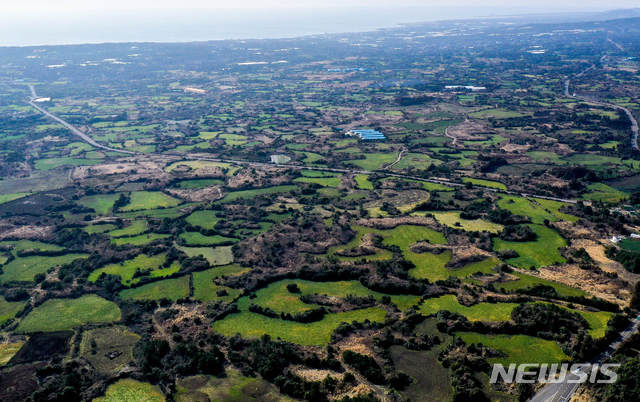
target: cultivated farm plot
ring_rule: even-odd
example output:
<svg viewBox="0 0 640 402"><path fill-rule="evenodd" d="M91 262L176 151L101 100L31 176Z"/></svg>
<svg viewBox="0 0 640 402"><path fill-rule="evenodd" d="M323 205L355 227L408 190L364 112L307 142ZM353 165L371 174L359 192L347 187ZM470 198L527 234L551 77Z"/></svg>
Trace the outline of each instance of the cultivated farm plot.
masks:
<svg viewBox="0 0 640 402"><path fill-rule="evenodd" d="M455 295L445 295L440 297L427 299L420 305L419 312L426 315L435 314L441 310L445 310L461 314L466 317L471 321L506 321L510 320L512 310L519 304L515 303L479 303L469 307L460 304Z"/></svg>
<svg viewBox="0 0 640 402"><path fill-rule="evenodd" d="M144 271L149 271L149 277L153 278L169 276L180 271L180 263L175 261L168 267L164 268L162 265L165 261L166 257L166 253L162 253L154 256L148 256L144 254L140 254L133 259L125 261L120 264L111 264L92 272L88 278L89 281L96 282L102 273L113 275L120 276L123 285L129 285L134 284L140 281L141 277L134 278L134 275L137 270Z"/></svg>
<svg viewBox="0 0 640 402"><path fill-rule="evenodd" d="M139 382L132 379L122 379L110 386L107 390L104 397L94 399L93 402L165 402L165 398L159 387L146 383Z"/></svg>
<svg viewBox="0 0 640 402"><path fill-rule="evenodd" d="M349 160L348 162L358 166L363 169L371 171L376 170L383 165L387 165L394 162L397 158L398 154L394 153L387 154L383 153L377 153L373 154L360 154L365 156L365 159Z"/></svg>
<svg viewBox="0 0 640 402"><path fill-rule="evenodd" d="M555 342L525 335L487 335L470 332L459 332L455 334L468 344L475 343L475 344L482 343L484 346L500 350L507 356L505 357L488 358L490 364L500 363L504 365L508 365L512 363L518 364L531 363L544 363L551 364L569 360L569 358Z"/></svg>
<svg viewBox="0 0 640 402"><path fill-rule="evenodd" d="M146 221L142 220L135 220L128 226L121 229L117 229L109 232L108 234L112 237L115 238L133 236L139 235L147 231L147 225Z"/></svg>
<svg viewBox="0 0 640 402"><path fill-rule="evenodd" d="M114 244L119 245L133 245L137 246L144 245L151 243L156 240L165 238L170 235L165 234L161 234L151 233L132 237L125 237L113 239L110 241Z"/></svg>
<svg viewBox="0 0 640 402"><path fill-rule="evenodd" d="M226 302L230 302L237 298L243 292L240 290L217 285L212 280L217 277L222 276L217 268L214 268L209 270L193 273L194 298L198 300L206 302L206 301L219 300ZM226 291L226 295L217 296L219 291Z"/></svg>
<svg viewBox="0 0 640 402"><path fill-rule="evenodd" d="M3 272L0 276L1 282L20 281L29 282L34 280L35 275L41 273L46 273L50 268L65 264L81 258L87 258L88 254L78 254L72 253L59 256L36 256L18 257L2 267Z"/></svg>
<svg viewBox="0 0 640 402"><path fill-rule="evenodd" d="M185 241L186 245L193 246L210 246L223 245L237 242L238 239L221 236L220 235L208 236L203 235L199 232L183 232L179 237Z"/></svg>
<svg viewBox="0 0 640 402"><path fill-rule="evenodd" d="M182 202L177 199L158 191L140 191L130 193L130 203L120 209L124 212L131 211L176 207Z"/></svg>
<svg viewBox="0 0 640 402"><path fill-rule="evenodd" d="M27 305L27 301L14 302L10 302L6 301L4 297L0 296L0 324L9 319L15 317L16 313Z"/></svg>
<svg viewBox="0 0 640 402"><path fill-rule="evenodd" d="M189 282L190 276L184 276L179 278L162 280L150 283L131 289L126 289L120 292L119 297L123 299L146 300L158 300L162 298L166 298L174 301L180 298L185 298L189 296Z"/></svg>
<svg viewBox="0 0 640 402"><path fill-rule="evenodd" d="M95 210L97 214L105 215L109 213L113 205L120 195L119 192L115 194L105 194L86 196L77 201L78 204L87 208L91 208Z"/></svg>
<svg viewBox="0 0 640 402"><path fill-rule="evenodd" d="M216 217L217 211L209 210L203 210L199 211L196 211L189 215L186 219L188 223L194 226L199 226L206 229L214 229L216 223L223 219Z"/></svg>
<svg viewBox="0 0 640 402"><path fill-rule="evenodd" d="M120 310L116 304L106 300L96 295L85 295L76 299L50 299L30 312L26 317L22 319L17 329L18 332L26 333L39 332L49 332L69 330L77 326L89 323L112 322L120 320L121 316Z"/></svg>
<svg viewBox="0 0 640 402"><path fill-rule="evenodd" d="M368 180L369 176L370 175L358 174L355 176L355 180L359 188L363 190L371 190L374 188L373 187L372 183Z"/></svg>
<svg viewBox="0 0 640 402"><path fill-rule="evenodd" d="M493 247L495 251L514 250L519 254L519 257L506 260L508 263L523 269L528 269L533 266L537 268L558 263L563 263L566 261L560 253L558 249L567 245L566 241L556 232L552 229L540 225L526 224L538 235L537 241L523 242L519 242L505 241L499 238L493 238Z"/></svg>
<svg viewBox="0 0 640 402"><path fill-rule="evenodd" d="M483 187L494 188L507 191L507 188L505 184L499 182L472 178L465 177L461 179L465 183L469 182L473 184L474 185L482 186Z"/></svg>
<svg viewBox="0 0 640 402"><path fill-rule="evenodd" d="M179 246L178 248L182 251L186 253L189 257L193 257L201 255L213 266L227 265L233 263L234 258L231 250L231 246L215 247L187 247Z"/></svg>

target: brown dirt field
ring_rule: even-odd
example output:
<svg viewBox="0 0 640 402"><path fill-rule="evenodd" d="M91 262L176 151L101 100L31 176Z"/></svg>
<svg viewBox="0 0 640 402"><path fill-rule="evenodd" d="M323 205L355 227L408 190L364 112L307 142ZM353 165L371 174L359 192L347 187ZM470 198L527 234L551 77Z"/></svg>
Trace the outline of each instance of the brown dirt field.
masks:
<svg viewBox="0 0 640 402"><path fill-rule="evenodd" d="M8 238L29 239L41 239L50 237L53 235L54 227L48 226L18 226L3 231L0 235L0 240Z"/></svg>
<svg viewBox="0 0 640 402"><path fill-rule="evenodd" d="M320 381L324 380L328 376L329 376L335 379L342 379L342 374L330 370L310 369L303 366L292 366L291 368L292 372L309 381Z"/></svg>
<svg viewBox="0 0 640 402"><path fill-rule="evenodd" d="M478 121L472 120L467 120L455 126L448 127L447 133L455 137L459 140L486 140L488 137L485 135L493 133L493 131L486 123Z"/></svg>
<svg viewBox="0 0 640 402"><path fill-rule="evenodd" d="M605 271L617 273L619 277L631 283L640 281L640 275L632 273L623 268L623 266L619 263L606 257L604 250L604 246L595 241L586 239L573 240L573 246L577 248L584 247L593 260L597 262L599 267ZM604 239L600 241L606 244L608 241Z"/></svg>
<svg viewBox="0 0 640 402"><path fill-rule="evenodd" d="M220 199L224 197L224 196L219 185L214 187L208 187L204 189L199 190L179 189L166 189L166 192L173 196L189 202L193 202L214 201Z"/></svg>

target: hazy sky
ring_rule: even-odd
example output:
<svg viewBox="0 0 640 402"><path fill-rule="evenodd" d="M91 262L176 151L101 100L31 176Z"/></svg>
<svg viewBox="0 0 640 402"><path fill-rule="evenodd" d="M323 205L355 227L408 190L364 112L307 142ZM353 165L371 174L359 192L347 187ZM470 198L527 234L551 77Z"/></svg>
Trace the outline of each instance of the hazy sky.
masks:
<svg viewBox="0 0 640 402"><path fill-rule="evenodd" d="M452 6L459 7L463 6L478 7L523 7L530 8L534 6L548 8L552 7L571 8L630 8L639 6L638 0L538 0L534 2L519 0L449 0L445 1L427 0L0 0L0 8L5 12L12 11L25 12L30 11L59 10L130 9L155 9L162 8L166 9L207 8L255 8L284 7L288 8L313 7L338 7L351 6L355 7L380 6L390 6L445 7Z"/></svg>

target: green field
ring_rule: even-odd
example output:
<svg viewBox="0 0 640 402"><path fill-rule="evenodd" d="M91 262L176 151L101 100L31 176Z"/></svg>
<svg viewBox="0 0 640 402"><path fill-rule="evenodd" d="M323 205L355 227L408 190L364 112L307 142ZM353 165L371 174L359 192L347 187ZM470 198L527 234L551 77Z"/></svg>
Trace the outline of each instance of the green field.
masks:
<svg viewBox="0 0 640 402"><path fill-rule="evenodd" d="M121 194L118 193L114 194L104 194L88 196L83 197L77 201L78 204L88 208L93 208L96 212L96 213L104 215L110 212L111 209L116 200L117 200Z"/></svg>
<svg viewBox="0 0 640 402"><path fill-rule="evenodd" d="M102 162L102 160L97 159L78 159L71 157L60 157L62 158L41 159L37 160L34 167L38 170L46 171L54 169L58 167L67 165L78 166L89 166L97 164Z"/></svg>
<svg viewBox="0 0 640 402"><path fill-rule="evenodd" d="M27 302L26 301L18 302L10 302L6 301L4 297L0 296L0 324L9 319L15 317L16 313L26 306Z"/></svg>
<svg viewBox="0 0 640 402"><path fill-rule="evenodd" d="M495 233L501 232L504 227L502 225L481 219L469 220L462 219L460 216L460 212L453 211L451 212L430 212L438 222L444 225L455 228L460 228L470 232L473 231L485 231Z"/></svg>
<svg viewBox="0 0 640 402"><path fill-rule="evenodd" d="M636 252L640 252L640 239L628 238L621 240L618 244L620 248L626 250Z"/></svg>
<svg viewBox="0 0 640 402"><path fill-rule="evenodd" d="M225 198L215 203L226 203L234 201L241 198L253 198L260 195L280 193L286 193L299 188L298 186L292 185L283 185L279 186L249 190L239 191L228 193Z"/></svg>
<svg viewBox="0 0 640 402"><path fill-rule="evenodd" d="M2 267L3 272L0 276L1 282L20 281L33 281L35 275L39 273L45 273L51 268L68 263L80 258L88 258L87 254L72 254L57 256L37 256L19 257L10 262Z"/></svg>
<svg viewBox="0 0 640 402"><path fill-rule="evenodd" d="M424 300L419 309L422 314L429 315L434 314L441 310L445 310L457 313L463 315L472 321L506 321L510 320L512 309L519 305L515 303L479 303L469 307L460 304L455 295L446 295L438 298L432 298Z"/></svg>
<svg viewBox="0 0 640 402"><path fill-rule="evenodd" d="M0 368L7 364L16 353L21 349L25 342L20 342L16 343L6 343L0 344Z"/></svg>
<svg viewBox="0 0 640 402"><path fill-rule="evenodd" d="M507 259L508 263L523 269L527 269L533 266L537 268L558 263L563 263L567 260L563 258L558 249L567 245L566 241L556 232L552 229L543 226L531 224L527 224L538 236L537 241L527 242L515 242L505 241L499 238L493 238L493 247L495 251L510 250L514 250L519 254L518 258Z"/></svg>
<svg viewBox="0 0 640 402"><path fill-rule="evenodd" d="M607 325L610 319L614 314L614 313L602 311L598 312L593 312L577 310L568 308L563 306L558 306L570 311L578 314L585 318L591 328L587 332L595 339L599 339L604 337L606 331ZM545 302L541 302L539 303L549 304Z"/></svg>
<svg viewBox="0 0 640 402"><path fill-rule="evenodd" d="M180 246L179 249L184 252L190 257L201 255L212 265L224 265L231 264L234 259L233 254L231 250L231 246L215 247L184 247Z"/></svg>
<svg viewBox="0 0 640 402"><path fill-rule="evenodd" d="M542 199L534 198L535 202L539 204L544 208L559 218L571 222L576 222L580 219L573 215L568 214L560 212L559 209L569 204L551 200Z"/></svg>
<svg viewBox="0 0 640 402"><path fill-rule="evenodd" d="M120 209L124 212L131 211L176 207L182 202L177 199L158 191L139 191L130 193L130 203Z"/></svg>
<svg viewBox="0 0 640 402"><path fill-rule="evenodd" d="M88 323L110 322L119 321L121 317L121 312L117 305L98 296L91 294L75 299L51 299L34 309L21 321L16 331L25 333L64 331Z"/></svg>
<svg viewBox="0 0 640 402"><path fill-rule="evenodd" d="M488 358L490 364L500 363L506 365L513 363L519 364L530 363L551 364L569 360L569 358L555 342L525 335L486 335L470 332L460 332L455 334L468 344L473 343L500 350L507 356L505 357Z"/></svg>
<svg viewBox="0 0 640 402"><path fill-rule="evenodd" d="M12 194L4 194L0 195L0 204L2 204L18 199L22 198L30 194L28 193L16 193Z"/></svg>
<svg viewBox="0 0 640 402"><path fill-rule="evenodd" d="M184 276L179 278L162 280L143 285L138 287L121 291L119 295L121 299L126 299L130 298L136 300L158 300L162 298L166 298L174 301L180 298L184 298L189 296L189 276Z"/></svg>
<svg viewBox="0 0 640 402"><path fill-rule="evenodd" d="M238 333L245 337L257 338L265 334L269 335L273 338L277 338L305 346L316 345L324 345L328 343L333 332L342 322L350 323L354 321L362 322L366 319L377 322L382 322L387 314L383 309L373 307L354 311L327 314L321 321L307 324L267 317L263 315L246 311L230 315L219 321L214 322L213 329L227 336L232 336Z"/></svg>
<svg viewBox="0 0 640 402"><path fill-rule="evenodd" d="M214 278L222 276L220 272L217 268L214 268L209 270L193 273L194 298L198 300L204 301L221 300L229 303L239 296L243 292L240 290L216 285L213 281ZM217 292L225 289L228 295L224 296L218 296Z"/></svg>
<svg viewBox="0 0 640 402"><path fill-rule="evenodd" d="M399 162L392 166L391 169L396 170L401 170L406 169L412 167L420 169L424 169L428 168L431 164L438 165L442 164L442 160L435 159L425 154L413 153L405 153Z"/></svg>
<svg viewBox="0 0 640 402"><path fill-rule="evenodd" d="M134 236L139 235L147 231L147 222L143 220L136 220L132 221L130 225L121 229L117 229L112 231L108 233L110 236L115 238L129 236Z"/></svg>
<svg viewBox="0 0 640 402"><path fill-rule="evenodd" d="M324 187L333 187L335 188L339 186L341 182L340 177L301 177L295 179L294 182L298 182L309 183L317 184Z"/></svg>
<svg viewBox="0 0 640 402"><path fill-rule="evenodd" d="M483 187L494 188L507 191L507 188L505 184L499 182L486 180L463 177L462 180L465 184L466 183L468 182L473 184L474 185L482 186Z"/></svg>
<svg viewBox="0 0 640 402"><path fill-rule="evenodd" d="M358 174L355 176L355 180L358 186L358 188L365 190L371 190L374 188L373 187L372 183L368 180L369 176L370 175Z"/></svg>
<svg viewBox="0 0 640 402"><path fill-rule="evenodd" d="M139 282L141 278L132 278L137 270L144 271L150 271L149 277L154 278L168 276L178 272L180 268L180 263L175 261L168 268L163 268L162 265L165 261L166 253L155 255L150 257L144 254L140 254L133 259L125 261L120 264L111 264L92 272L88 278L89 281L94 282L99 278L102 273L120 276L122 284L129 285Z"/></svg>
<svg viewBox="0 0 640 402"><path fill-rule="evenodd" d="M191 180L183 181L178 184L178 187L184 189L200 189L205 188L209 186L220 185L224 184L224 180L214 179L197 179L195 180Z"/></svg>
<svg viewBox="0 0 640 402"><path fill-rule="evenodd" d="M206 229L214 229L215 224L222 219L216 216L217 211L207 210L202 210L200 211L196 211L189 215L186 219L188 223L194 226L199 226Z"/></svg>
<svg viewBox="0 0 640 402"><path fill-rule="evenodd" d="M387 165L394 162L397 158L398 155L395 153L386 154L382 153L377 153L373 154L359 154L365 156L365 159L349 160L348 162L370 171L376 170L383 165ZM356 148L358 151L360 150Z"/></svg>
<svg viewBox="0 0 640 402"><path fill-rule="evenodd" d="M613 188L602 183L594 183L587 186L591 192L584 195L583 198L589 200L609 202L619 202L620 200L628 198L629 194L619 190Z"/></svg>
<svg viewBox="0 0 640 402"><path fill-rule="evenodd" d="M533 223L543 224L544 220L546 219L552 222L560 220L560 219L532 200L526 198L513 196L501 195L501 199L496 204L501 208L506 209L517 215L521 215L529 217Z"/></svg>
<svg viewBox="0 0 640 402"><path fill-rule="evenodd" d="M505 291L515 291L533 286L537 284L541 284L552 287L560 294L566 296L588 296L588 294L578 289L567 286L559 283L528 275L516 272L511 273L518 277L518 280L500 283L494 285L499 289L505 289Z"/></svg>
<svg viewBox="0 0 640 402"><path fill-rule="evenodd" d="M238 239L221 236L217 235L211 236L205 236L198 232L183 232L179 237L185 241L186 245L199 246L212 246L224 244L229 243L229 242L234 243L238 241Z"/></svg>
<svg viewBox="0 0 640 402"><path fill-rule="evenodd" d="M100 224L96 225L89 225L84 227L83 230L88 233L90 234L103 233L111 231L117 229L117 226L116 226L112 224Z"/></svg>
<svg viewBox="0 0 640 402"><path fill-rule="evenodd" d="M152 233L150 234L146 234L133 237L129 237L113 239L110 241L114 244L119 245L129 245L138 246L148 244L156 240L165 238L170 235L164 234L160 234Z"/></svg>
<svg viewBox="0 0 640 402"><path fill-rule="evenodd" d="M165 398L159 387L146 383L139 382L135 380L126 378L128 379L122 379L110 386L107 390L104 397L93 399L93 402L164 402Z"/></svg>

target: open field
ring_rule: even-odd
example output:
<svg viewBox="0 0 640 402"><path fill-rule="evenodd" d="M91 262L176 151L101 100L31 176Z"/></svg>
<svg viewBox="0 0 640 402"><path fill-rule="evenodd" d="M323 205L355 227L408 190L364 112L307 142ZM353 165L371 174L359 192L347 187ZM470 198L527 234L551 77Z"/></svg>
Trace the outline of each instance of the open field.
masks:
<svg viewBox="0 0 640 402"><path fill-rule="evenodd" d="M541 284L553 287L559 294L566 296L588 296L586 293L578 289L574 288L555 282L536 277L529 275L513 272L512 275L518 276L518 280L500 283L494 285L499 289L505 289L505 291L515 291L536 285L537 284Z"/></svg>
<svg viewBox="0 0 640 402"><path fill-rule="evenodd" d="M116 226L112 224L100 224L98 225L89 225L83 228L84 231L90 234L103 233L115 230L117 229L117 226Z"/></svg>
<svg viewBox="0 0 640 402"><path fill-rule="evenodd" d="M370 175L358 174L355 177L356 182L359 188L365 190L371 190L374 188L373 187L372 183L368 180L369 176Z"/></svg>
<svg viewBox="0 0 640 402"><path fill-rule="evenodd" d="M69 330L77 326L87 323L112 322L120 320L121 316L120 310L116 304L95 295L85 295L76 299L52 299L48 300L43 304L32 311L20 322L17 331L25 333L38 332L48 332Z"/></svg>
<svg viewBox="0 0 640 402"><path fill-rule="evenodd" d="M186 219L188 223L195 226L199 226L206 229L214 229L216 223L222 219L216 216L217 211L207 210L202 210L200 211L196 211L189 215Z"/></svg>
<svg viewBox="0 0 640 402"><path fill-rule="evenodd" d="M621 240L618 244L618 246L622 249L635 252L640 252L640 239L628 238Z"/></svg>
<svg viewBox="0 0 640 402"><path fill-rule="evenodd" d="M88 208L92 208L99 214L105 215L105 214L109 213L115 202L119 197L119 193L117 194L106 194L87 196L83 197L77 201L78 204Z"/></svg>
<svg viewBox="0 0 640 402"><path fill-rule="evenodd" d="M539 204L544 208L549 211L554 215L561 219L571 222L576 222L580 219L573 215L568 214L560 212L559 209L568 204L560 202L551 200L541 199L534 198L535 202Z"/></svg>
<svg viewBox="0 0 640 402"><path fill-rule="evenodd" d="M111 385L107 390L104 397L94 399L93 402L164 402L165 399L159 387L146 383L139 382L135 380L126 378L128 379L123 379Z"/></svg>
<svg viewBox="0 0 640 402"><path fill-rule="evenodd" d="M25 342L21 342L19 343L4 343L0 344L0 368L8 363L15 354L21 349Z"/></svg>
<svg viewBox="0 0 640 402"><path fill-rule="evenodd" d="M398 155L395 153L386 154L382 153L377 153L373 154L362 154L366 159L349 160L348 162L360 167L363 169L372 171L377 169L384 165L390 164L396 160Z"/></svg>
<svg viewBox="0 0 640 402"><path fill-rule="evenodd" d="M559 254L558 248L566 246L566 242L555 230L539 225L527 224L538 236L537 241L527 242L517 242L505 241L499 238L493 238L493 247L495 251L508 250L515 250L519 255L519 257L506 260L508 263L523 269L527 269L533 266L537 268L548 265L552 265L556 263L564 263L565 259Z"/></svg>
<svg viewBox="0 0 640 402"><path fill-rule="evenodd" d="M4 297L0 295L0 324L9 319L15 317L16 313L22 309L27 305L27 301L14 302L10 302L6 301Z"/></svg>
<svg viewBox="0 0 640 402"><path fill-rule="evenodd" d="M215 247L184 247L180 246L179 249L184 252L190 257L201 255L212 265L225 265L233 263L234 258L231 250L231 246Z"/></svg>
<svg viewBox="0 0 640 402"><path fill-rule="evenodd" d="M257 189L232 192L226 195L226 197L216 203L226 203L234 201L241 198L252 198L260 195L269 194L282 193L286 193L299 188L298 186L292 185L280 185L282 186L277 186Z"/></svg>
<svg viewBox="0 0 640 402"><path fill-rule="evenodd" d="M121 229L117 229L109 232L108 234L112 237L116 238L121 237L130 236L134 236L139 235L148 230L146 221L142 220L135 220L128 226Z"/></svg>
<svg viewBox="0 0 640 402"><path fill-rule="evenodd" d="M502 183L493 181L464 177L462 180L465 183L471 183L475 185L503 190L507 191L507 186Z"/></svg>
<svg viewBox="0 0 640 402"><path fill-rule="evenodd" d="M193 246L210 246L221 245L230 243L234 243L238 241L238 239L226 237L218 235L210 236L205 236L198 232L183 232L179 237L185 241L186 245Z"/></svg>
<svg viewBox="0 0 640 402"><path fill-rule="evenodd" d="M205 188L209 186L220 185L224 184L224 181L216 179L197 179L193 180L182 181L177 186L182 189L200 189Z"/></svg>
<svg viewBox="0 0 640 402"><path fill-rule="evenodd" d="M421 313L427 315L434 314L441 310L446 310L464 315L471 321L508 321L511 316L511 311L519 304L513 303L479 303L470 307L464 306L459 303L454 295L446 295L436 298L432 298L424 300L419 309Z"/></svg>
<svg viewBox="0 0 640 402"><path fill-rule="evenodd" d="M133 237L127 237L112 239L111 242L117 245L133 245L138 246L148 244L156 240L165 238L170 235L165 234L161 234L151 233L149 234L145 234Z"/></svg>
<svg viewBox="0 0 640 402"><path fill-rule="evenodd" d="M513 363L519 364L528 363L544 363L551 364L569 360L569 358L555 342L525 335L486 335L470 332L459 332L455 334L468 344L475 343L475 344L482 343L484 346L500 350L507 355L504 357L488 358L489 364L499 363L506 365Z"/></svg>
<svg viewBox="0 0 640 402"><path fill-rule="evenodd" d="M450 376L449 371L438 362L437 355L443 347L442 345L428 351L416 351L407 349L401 346L392 346L389 350L390 357L397 369L409 375L415 380L402 394L404 396L415 402L449 402L453 396L453 389L450 382Z"/></svg>
<svg viewBox="0 0 640 402"><path fill-rule="evenodd" d="M93 366L101 372L113 372L121 368L132 360L133 348L136 343L140 340L140 336L133 333L123 326L113 326L89 330L84 332L80 346L80 355L90 361ZM116 357L111 359L104 355L114 352L122 352ZM92 342L95 342L95 348L92 347Z"/></svg>
<svg viewBox="0 0 640 402"><path fill-rule="evenodd" d="M214 322L213 329L228 337L239 333L245 337L256 338L266 334L276 338L306 346L315 345L324 345L329 342L331 335L341 322L363 321L367 319L377 322L383 321L386 313L383 309L373 307L349 312L327 314L322 320L307 324L267 317L263 315L246 311L230 315L219 321Z"/></svg>
<svg viewBox="0 0 640 402"><path fill-rule="evenodd" d="M80 258L87 258L88 254L66 254L59 256L37 256L19 257L10 262L2 267L3 273L0 277L1 282L20 281L33 281L35 275L39 273L45 273L51 268L60 265L68 263Z"/></svg>
<svg viewBox="0 0 640 402"><path fill-rule="evenodd" d="M588 185L588 189L592 191L584 195L583 199L584 198L588 200L600 201L609 202L618 202L621 200L629 197L629 194L619 190L613 188L602 183L595 183Z"/></svg>
<svg viewBox="0 0 640 402"><path fill-rule="evenodd" d="M177 199L158 191L140 191L130 193L130 203L121 208L122 212L162 208L168 208L177 206L182 202Z"/></svg>
<svg viewBox="0 0 640 402"><path fill-rule="evenodd" d="M550 222L561 220L553 214L547 211L540 205L526 198L502 195L502 199L496 204L501 208L506 209L517 215L521 215L529 217L533 223L542 224L546 218Z"/></svg>
<svg viewBox="0 0 640 402"><path fill-rule="evenodd" d="M239 296L243 291L217 285L213 281L214 278L222 276L220 270L214 268L209 270L193 273L194 298L198 300L204 301L221 300L229 303ZM218 296L218 292L223 290L226 291L227 295Z"/></svg>
<svg viewBox="0 0 640 402"><path fill-rule="evenodd" d="M0 195L0 204L2 204L18 199L22 198L30 194L28 193L16 193L12 194L4 194Z"/></svg>
<svg viewBox="0 0 640 402"><path fill-rule="evenodd" d="M68 165L75 166L89 166L97 164L102 162L101 160L89 159L79 159L71 157L63 157L61 158L41 159L36 162L35 168L42 171L46 171L54 169L59 167Z"/></svg>
<svg viewBox="0 0 640 402"><path fill-rule="evenodd" d="M503 226L483 219L467 220L460 218L460 212L455 211L451 212L430 212L438 222L444 225L455 228L461 228L467 231L486 231L494 233L499 233L505 227Z"/></svg>
<svg viewBox="0 0 640 402"><path fill-rule="evenodd" d="M339 186L341 181L339 177L301 177L295 179L294 182L298 182L309 183L317 184L324 187L334 187L334 188Z"/></svg>
<svg viewBox="0 0 640 402"><path fill-rule="evenodd" d="M129 285L134 284L140 281L141 277L134 278L135 271L149 271L149 278L162 277L171 275L179 271L180 267L180 263L175 261L167 268L161 267L166 258L166 253L157 255L149 256L142 254L138 255L134 259L125 261L120 264L112 264L96 270L92 272L88 278L89 281L94 282L99 278L102 273L120 276L123 285Z"/></svg>
<svg viewBox="0 0 640 402"><path fill-rule="evenodd" d="M130 289L126 289L120 292L119 296L123 299L131 298L135 300L158 300L162 298L166 298L174 301L180 298L184 298L189 296L189 276L184 276L179 278L161 280Z"/></svg>
<svg viewBox="0 0 640 402"><path fill-rule="evenodd" d="M183 165L195 170L208 167L216 167L228 170L227 174L231 175L240 168L231 164L227 163L214 162L204 161L179 161L171 164L165 167L165 171L170 173L179 166Z"/></svg>
<svg viewBox="0 0 640 402"><path fill-rule="evenodd" d="M253 378L244 376L234 369L228 369L223 377L219 378L211 376L202 375L180 378L177 382L177 393L175 397L176 402L200 402L204 401L235 402L293 402L294 400L286 396L279 393L277 388L273 385L260 378Z"/></svg>

